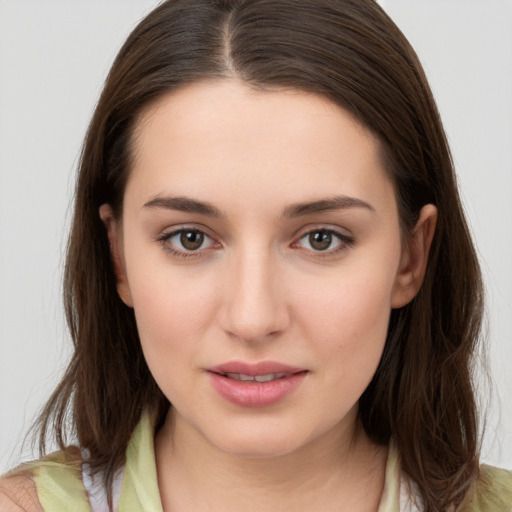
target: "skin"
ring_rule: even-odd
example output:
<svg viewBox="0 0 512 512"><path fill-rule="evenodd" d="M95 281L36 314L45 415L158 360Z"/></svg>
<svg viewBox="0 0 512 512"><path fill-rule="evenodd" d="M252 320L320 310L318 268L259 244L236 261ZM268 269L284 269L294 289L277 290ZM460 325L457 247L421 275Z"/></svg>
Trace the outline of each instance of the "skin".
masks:
<svg viewBox="0 0 512 512"><path fill-rule="evenodd" d="M357 401L373 376L383 350L391 309L403 306L414 297L422 282L437 214L433 205L424 206L414 233L404 238L401 233L393 185L379 158L379 142L347 112L319 96L288 90L257 92L236 81L223 81L194 84L164 97L143 114L136 129L133 164L125 191L122 218L115 220L108 204L99 209L108 231L121 299L134 309L144 354L153 376L173 406L155 442L160 489L165 510L275 510L377 510L383 486L386 450L371 443L357 423ZM295 391L274 405L257 408L240 407L225 400L212 387L206 368L234 360L251 362L276 361L307 370L306 377ZM186 198L211 205L220 215L176 209L167 198ZM296 206L336 198L344 198L342 207L298 213ZM182 245L180 228L196 238L204 232L203 244L193 251ZM315 243L314 234L328 244L326 248Z"/></svg>
<svg viewBox="0 0 512 512"><path fill-rule="evenodd" d="M0 478L0 512L44 512L40 504L37 497L37 493L35 485L31 479L29 474L15 474Z"/></svg>

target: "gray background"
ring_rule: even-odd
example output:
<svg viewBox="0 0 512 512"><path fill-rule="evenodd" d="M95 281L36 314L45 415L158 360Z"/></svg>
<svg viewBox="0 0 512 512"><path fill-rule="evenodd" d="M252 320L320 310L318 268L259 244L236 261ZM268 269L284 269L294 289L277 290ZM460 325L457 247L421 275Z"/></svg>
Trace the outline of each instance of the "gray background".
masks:
<svg viewBox="0 0 512 512"><path fill-rule="evenodd" d="M151 0L0 0L0 473L23 457L31 456L28 449L20 453L22 439L35 414L58 381L69 353L60 297L61 266L69 215L73 176L82 139L107 70L122 42L140 18L159 2ZM415 46L429 76L451 142L465 205L483 266L488 293L488 328L491 353L490 365L495 384L483 452L485 461L512 468L512 340L512 2L508 0L384 0L380 1Z"/></svg>

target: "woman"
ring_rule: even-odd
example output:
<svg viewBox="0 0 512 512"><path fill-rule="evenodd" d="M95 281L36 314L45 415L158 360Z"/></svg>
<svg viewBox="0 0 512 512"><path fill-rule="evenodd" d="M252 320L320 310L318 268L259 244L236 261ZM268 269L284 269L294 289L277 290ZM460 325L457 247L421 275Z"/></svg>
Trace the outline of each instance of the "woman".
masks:
<svg viewBox="0 0 512 512"><path fill-rule="evenodd" d="M53 430L63 450L4 481L4 509L26 498L20 509L73 510L137 510L260 510L265 506L280 510L510 510L512 486L507 472L479 467L477 419L469 366L479 339L482 305L480 272L460 204L447 143L427 82L414 52L391 20L371 0L189 0L164 2L134 30L115 61L90 126L82 156L66 268L65 293L68 321L76 349L69 368L41 415L41 440ZM79 450L68 448L67 434L76 435Z"/></svg>

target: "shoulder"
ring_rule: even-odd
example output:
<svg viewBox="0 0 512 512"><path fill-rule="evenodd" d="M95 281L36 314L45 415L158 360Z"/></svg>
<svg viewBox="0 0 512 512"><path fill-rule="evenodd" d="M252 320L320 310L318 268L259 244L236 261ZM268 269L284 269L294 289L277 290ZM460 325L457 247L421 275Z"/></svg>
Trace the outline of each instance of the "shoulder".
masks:
<svg viewBox="0 0 512 512"><path fill-rule="evenodd" d="M461 512L512 512L512 472L506 470L484 465L481 466L480 477L473 490L470 496L458 510Z"/></svg>
<svg viewBox="0 0 512 512"><path fill-rule="evenodd" d="M22 472L18 471L12 474L4 476L0 478L0 512L42 512L43 509L38 499L36 487L30 472L26 471Z"/></svg>
<svg viewBox="0 0 512 512"><path fill-rule="evenodd" d="M85 495L81 481L81 461L78 450L72 448L53 453L39 460L26 463L0 478L0 512L43 512L43 510L65 510L64 503L74 503L75 498L79 504L84 499ZM75 510L84 510L79 507Z"/></svg>

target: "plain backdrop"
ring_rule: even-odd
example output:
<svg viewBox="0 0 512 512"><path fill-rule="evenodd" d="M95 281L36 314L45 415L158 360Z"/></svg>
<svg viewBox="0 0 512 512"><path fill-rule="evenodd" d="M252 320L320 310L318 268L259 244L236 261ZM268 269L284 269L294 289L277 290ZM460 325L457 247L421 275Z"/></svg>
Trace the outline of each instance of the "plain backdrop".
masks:
<svg viewBox="0 0 512 512"><path fill-rule="evenodd" d="M35 414L58 381L70 352L60 298L61 270L77 159L83 137L107 70L124 39L142 16L159 2L154 0L0 0L0 473L30 454L29 447L21 454L21 443ZM482 457L488 462L512 468L512 63L512 0L382 0L382 4L411 41L425 66L450 138L464 202L484 269L488 298L488 337L491 354L490 367L495 382Z"/></svg>

